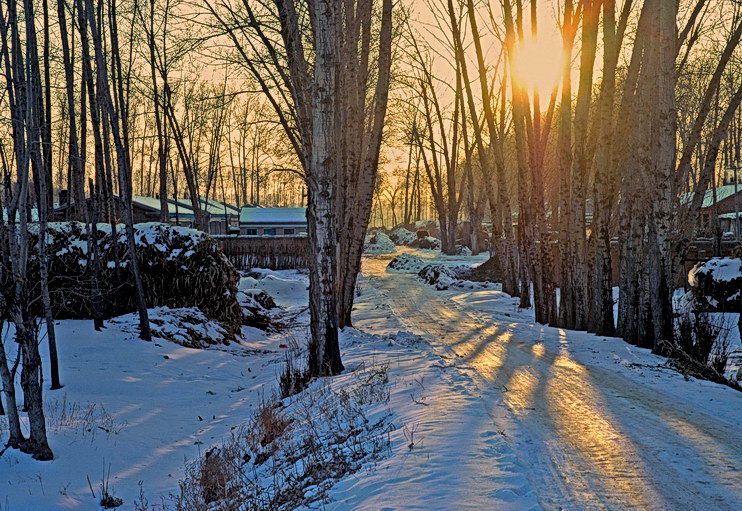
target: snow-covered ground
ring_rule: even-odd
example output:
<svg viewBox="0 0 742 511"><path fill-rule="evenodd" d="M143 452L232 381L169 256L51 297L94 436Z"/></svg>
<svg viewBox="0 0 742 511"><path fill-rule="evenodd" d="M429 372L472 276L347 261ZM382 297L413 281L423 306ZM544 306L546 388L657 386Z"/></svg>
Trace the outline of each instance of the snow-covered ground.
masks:
<svg viewBox="0 0 742 511"><path fill-rule="evenodd" d="M439 291L422 283L416 275L387 271L386 264L392 257L365 260L365 285L378 291L377 307L387 309L386 316L398 319L406 330L425 337L439 354L456 366L450 373L458 381L474 382L468 389L481 407L455 413L458 428L443 428L447 435L443 443L464 450L464 458L488 470L507 474L513 485L469 483L467 471L448 472L443 466L460 464L463 458L455 453L442 461L439 448L428 454L440 463L422 462L410 472L435 481L453 473L462 475L449 486L435 484L419 488L420 494L403 484L391 488L390 502L405 502L389 509L424 508L429 498L433 503L428 509L466 508L527 509L533 506L548 509L720 509L739 509L742 502L739 468L742 464L742 395L733 389L685 377L664 366L665 360L617 339L605 338L535 324L532 310L519 310L516 300L496 289ZM501 441L499 458L477 445L480 438L491 438L494 430ZM452 266L468 262L468 258L442 257L415 251L421 257ZM494 501L496 494L507 489L510 502ZM465 488L460 494L455 491L459 484ZM455 498L463 493L466 500Z"/></svg>
<svg viewBox="0 0 742 511"><path fill-rule="evenodd" d="M351 384L360 367L388 366L389 402L370 406L370 417L389 412L389 452L381 459L340 480L330 492L330 510L571 509L738 509L742 503L739 469L742 464L742 405L740 393L709 382L689 380L663 366L663 359L618 340L535 325L531 310L518 310L516 301L497 288L436 290L411 273L386 270L393 254L366 256L354 312L354 327L341 334L341 350L347 370L333 385ZM134 337L134 316L109 323L103 332L95 332L90 321L59 321L58 330L64 389L46 393L50 440L57 459L41 463L10 449L0 457L0 510L100 509L87 480L97 494L103 479L130 510L142 490L151 504L176 492L187 462L229 438L275 390L287 348L305 343L307 276L297 271L255 270L240 281L240 290L264 289L287 311L282 315L296 327L272 335L245 328L242 343L193 350L162 340L149 344ZM484 263L488 254L469 257L398 247L398 251L418 257L425 263L453 266Z"/></svg>
<svg viewBox="0 0 742 511"><path fill-rule="evenodd" d="M176 490L186 461L199 456L208 446L219 442L248 418L262 400L272 395L285 355L285 348L294 332L267 334L254 328L244 327L241 343L193 350L159 338L150 344L137 338L137 315L127 315L107 322L104 331L96 332L91 321L67 320L56 322L63 389L45 393L49 439L56 458L51 462L36 462L18 451L8 450L0 458L0 510L101 509L92 495L88 479L97 495L104 478L115 495L125 500L124 509L132 509L141 487L151 502ZM242 278L240 289L261 288L272 294L278 304L286 307L286 315L298 313L307 306L307 277L294 271L274 272L265 270L262 279ZM161 309L152 309L151 319L163 324L154 330L178 331L166 321L172 316ZM8 434L5 419L0 416L0 438ZM204 335L219 335L207 323L201 328ZM43 342L44 367L48 369L47 350Z"/></svg>
<svg viewBox="0 0 742 511"><path fill-rule="evenodd" d="M0 510L99 509L98 500L92 497L87 477L96 493L105 478L116 496L121 497L131 510L140 485L148 495L166 493L175 490L185 460L195 457L208 445L218 441L241 423L274 381L279 370L276 340L250 329L243 344L206 349L189 349L167 341L144 342L137 338L133 322L110 323L102 332L95 332L91 321L66 320L56 323L64 389L45 392L49 439L56 458L50 462L36 462L18 451L8 450L0 459ZM5 437L7 431L4 420L0 418L0 436Z"/></svg>

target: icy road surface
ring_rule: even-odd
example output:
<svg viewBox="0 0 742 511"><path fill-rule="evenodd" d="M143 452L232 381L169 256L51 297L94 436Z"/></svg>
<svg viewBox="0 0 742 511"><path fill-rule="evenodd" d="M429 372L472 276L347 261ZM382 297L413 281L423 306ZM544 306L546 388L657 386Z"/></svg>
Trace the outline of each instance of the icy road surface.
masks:
<svg viewBox="0 0 742 511"><path fill-rule="evenodd" d="M742 509L742 395L735 391L704 382L688 381L666 369L656 367L662 360L616 339L607 339L533 324L531 311L517 311L511 298L498 291L437 291L418 280L415 275L386 272L390 256L364 258L364 284L373 288L405 329L428 338L433 345L448 351L460 369L473 375L493 424L488 425L507 439L526 471L540 508L549 509L725 510ZM451 442L465 442L485 433L467 429L467 421L462 417L461 430L451 431ZM461 495L482 495L496 490L473 484L471 488L459 488ZM630 353L631 361L621 360L615 353ZM467 506L464 501L448 503L458 509ZM485 455L477 463L489 463ZM459 484L468 484L464 475Z"/></svg>

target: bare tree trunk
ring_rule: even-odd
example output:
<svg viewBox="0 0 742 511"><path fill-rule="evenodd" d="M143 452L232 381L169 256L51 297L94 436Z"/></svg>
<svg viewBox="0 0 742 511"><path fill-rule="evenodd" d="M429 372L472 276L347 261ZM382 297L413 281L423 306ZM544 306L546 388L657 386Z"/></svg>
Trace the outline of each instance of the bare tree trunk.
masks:
<svg viewBox="0 0 742 511"><path fill-rule="evenodd" d="M584 4L579 86L574 119L574 155L572 159L570 205L569 215L568 258L567 264L570 274L569 278L571 291L570 301L563 301L562 306L571 308L571 313L565 313L563 326L570 329L585 330L587 326L587 249L585 211L586 189L588 177L588 163L587 144L590 106L592 98L594 64L596 52L599 14L601 1L595 0L587 0Z"/></svg>
<svg viewBox="0 0 742 511"><path fill-rule="evenodd" d="M29 293L28 283L18 285L18 305L13 307L16 327L16 336L22 355L21 385L23 389L29 424L29 437L22 449L38 460L53 460L53 454L48 444L43 406L43 381L36 326L30 310L30 302L32 298ZM43 192L38 194L40 204L47 201L46 184L47 177L43 171L41 144L42 140L42 129L40 122L43 118L43 106L41 86L41 75L39 63L33 5L31 0L24 0L25 22L26 67L25 100L26 146L22 163L26 168L30 162L37 169L38 185ZM24 275L28 270L28 226L26 220L26 206L28 198L28 186L21 196L20 209L22 246L19 265ZM46 286L46 296L44 307L48 319L51 315L48 299L48 274L46 283L42 283L42 296ZM24 170L22 179L28 180L28 173ZM45 239L41 242L40 247L45 248ZM40 265L45 266L42 262L40 253Z"/></svg>
<svg viewBox="0 0 742 511"><path fill-rule="evenodd" d="M136 251L136 242L134 238L133 218L131 206L130 188L131 182L131 170L128 151L122 139L120 130L118 112L112 100L108 80L107 66L103 52L102 42L98 28L91 0L85 0L85 7L88 24L93 40L93 46L95 51L97 72L101 82L101 95L104 102L105 113L108 118L116 147L117 159L119 174L119 190L123 205L126 235L129 252L129 267L134 283L134 287L139 314L140 338L151 342L151 336L143 286ZM118 50L118 45L114 42L114 52ZM116 40L115 32L112 36Z"/></svg>
<svg viewBox="0 0 742 511"><path fill-rule="evenodd" d="M569 254L571 223L570 205L571 201L572 163L572 80L571 76L572 64L572 56L575 36L579 19L573 11L573 4L571 0L565 0L564 21L562 27L563 54L562 71L562 86L559 119L558 149L559 181L559 203L558 214L560 269L560 289L559 320L560 326L574 325L574 296Z"/></svg>
<svg viewBox="0 0 742 511"><path fill-rule="evenodd" d="M649 245L651 257L649 268L650 302L652 306L652 317L654 345L652 350L658 353L666 351L665 343L672 342L674 330L672 308L672 296L673 280L670 238L672 234L672 196L676 157L676 148L677 118L675 99L675 90L677 78L675 62L678 40L676 21L679 7L676 2L659 2L657 17L658 21L653 49L656 53L657 93L658 97L656 163L650 175L654 180L650 183L654 200L649 228Z"/></svg>
<svg viewBox="0 0 742 511"><path fill-rule="evenodd" d="M167 223L169 220L169 213L167 197L167 160L165 136L160 108L160 95L156 75L156 57L155 52L156 46L154 28L155 6L155 0L150 0L149 22L148 33L148 40L150 63L150 71L152 87L154 109L158 148L159 178L160 221ZM145 23L143 17L141 22Z"/></svg>
<svg viewBox="0 0 742 511"><path fill-rule="evenodd" d="M612 289L612 263L610 223L616 192L616 180L612 165L615 132L613 119L614 115L616 82L615 77L619 46L617 39L615 16L615 0L603 0L603 39L604 43L603 72L598 108L600 137L596 160L595 181L593 193L594 199L593 231L592 240L594 249L593 272L591 280L593 298L590 302L590 313L588 329L602 336L613 336L615 332Z"/></svg>
<svg viewBox="0 0 742 511"><path fill-rule="evenodd" d="M84 186L84 169L81 158L77 130L77 120L74 96L74 72L70 47L68 29L66 19L66 0L57 0L57 12L59 23L59 29L62 46L62 55L65 74L65 81L69 128L68 150L70 181L71 186L68 195L68 210L71 218L80 218L85 201ZM86 94L83 88L82 95Z"/></svg>
<svg viewBox="0 0 742 511"><path fill-rule="evenodd" d="M335 291L335 279L337 271L335 221L333 215L335 196L334 182L337 162L335 120L336 41L337 15L333 2L329 0L316 0L312 12L315 24L315 61L312 116L312 150L308 178L309 197L308 214L308 224L310 231L310 251L314 256L310 261L310 307L312 338L310 344L309 367L310 374L317 376L338 374L344 369L340 358Z"/></svg>
<svg viewBox="0 0 742 511"><path fill-rule="evenodd" d="M2 390L5 395L5 413L8 423L9 437L6 443L9 447L20 448L25 441L25 438L22 434L15 390L15 372L10 369L7 358L4 343L0 340L0 382L3 386Z"/></svg>

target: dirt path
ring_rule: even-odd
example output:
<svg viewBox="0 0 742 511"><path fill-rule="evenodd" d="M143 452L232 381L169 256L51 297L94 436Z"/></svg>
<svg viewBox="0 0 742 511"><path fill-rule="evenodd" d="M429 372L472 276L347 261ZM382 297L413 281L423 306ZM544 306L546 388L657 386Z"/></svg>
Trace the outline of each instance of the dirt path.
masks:
<svg viewBox="0 0 742 511"><path fill-rule="evenodd" d="M712 410L700 409L697 403L681 402L653 387L650 380L643 384L604 367L581 364L572 358L567 350L552 350L524 335L524 329L483 314L464 310L455 302L409 275L385 272L385 266L390 258L369 258L364 261L364 275L368 283L378 289L395 316L411 332L427 336L433 343L453 351L460 363L469 366L476 374L482 397L493 410L498 406L506 409L508 418L503 425L502 413L491 413L496 428L517 431L509 439L522 462L529 467L529 477L543 509L729 510L742 508L742 432L737 425L714 418Z"/></svg>

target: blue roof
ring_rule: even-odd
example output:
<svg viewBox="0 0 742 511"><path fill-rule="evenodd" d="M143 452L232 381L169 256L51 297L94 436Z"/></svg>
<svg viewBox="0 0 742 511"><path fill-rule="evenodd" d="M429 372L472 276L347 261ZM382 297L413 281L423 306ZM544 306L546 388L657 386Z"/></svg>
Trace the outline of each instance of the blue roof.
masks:
<svg viewBox="0 0 742 511"><path fill-rule="evenodd" d="M290 208L269 208L243 207L240 214L240 224L272 225L291 224L307 224L306 207Z"/></svg>

